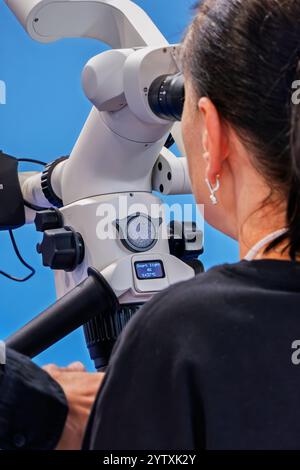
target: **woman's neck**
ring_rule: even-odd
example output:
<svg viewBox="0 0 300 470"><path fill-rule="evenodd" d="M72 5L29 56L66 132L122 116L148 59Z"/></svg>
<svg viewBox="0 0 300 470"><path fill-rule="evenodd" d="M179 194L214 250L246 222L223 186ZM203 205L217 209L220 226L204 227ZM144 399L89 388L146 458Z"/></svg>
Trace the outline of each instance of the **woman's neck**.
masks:
<svg viewBox="0 0 300 470"><path fill-rule="evenodd" d="M290 260L289 251L285 249L289 242L285 240L277 246L266 253L265 252L267 246L272 242L267 240L268 237L273 234L286 228L286 222L285 211L280 209L280 205L275 206L268 205L254 212L243 219L244 221L239 224L239 235L238 239L240 248L240 258L244 259L252 248L256 246L262 240L266 239L266 244L258 249L254 254L254 259L275 259Z"/></svg>

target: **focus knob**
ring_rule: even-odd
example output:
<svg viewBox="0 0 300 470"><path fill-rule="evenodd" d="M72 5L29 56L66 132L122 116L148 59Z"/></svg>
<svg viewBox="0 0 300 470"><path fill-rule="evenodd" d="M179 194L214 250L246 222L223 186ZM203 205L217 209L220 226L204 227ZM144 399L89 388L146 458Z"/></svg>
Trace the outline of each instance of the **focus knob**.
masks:
<svg viewBox="0 0 300 470"><path fill-rule="evenodd" d="M82 263L84 256L84 243L80 234L70 227L61 228L45 231L42 243L37 246L38 253L42 254L43 261L43 265L49 267L54 270L63 270L67 272L74 271L78 265Z"/></svg>
<svg viewBox="0 0 300 470"><path fill-rule="evenodd" d="M54 208L44 210L36 213L35 221L34 221L36 228L37 231L42 232L63 227L63 217L61 213L58 209Z"/></svg>
<svg viewBox="0 0 300 470"><path fill-rule="evenodd" d="M57 165L68 159L68 157L62 157L46 165L43 172L41 176L41 187L45 198L49 201L52 206L60 208L63 207L63 202L56 194L52 186L51 179L53 172Z"/></svg>

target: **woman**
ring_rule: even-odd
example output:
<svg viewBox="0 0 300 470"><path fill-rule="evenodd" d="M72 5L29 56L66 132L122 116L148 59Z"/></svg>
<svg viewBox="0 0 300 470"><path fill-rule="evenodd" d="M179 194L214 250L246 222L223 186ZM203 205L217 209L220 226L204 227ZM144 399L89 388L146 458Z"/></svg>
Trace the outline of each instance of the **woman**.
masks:
<svg viewBox="0 0 300 470"><path fill-rule="evenodd" d="M300 371L292 362L292 343L300 337L300 183L300 107L293 103L295 82L300 76L300 0L208 0L202 2L183 44L183 62L186 84L186 101L183 120L183 131L194 193L198 203L205 203L207 221L239 241L241 261L234 265L220 266L158 296L144 308L129 325L115 349L94 413L86 440L86 447L100 449L300 449L300 409L299 405Z"/></svg>

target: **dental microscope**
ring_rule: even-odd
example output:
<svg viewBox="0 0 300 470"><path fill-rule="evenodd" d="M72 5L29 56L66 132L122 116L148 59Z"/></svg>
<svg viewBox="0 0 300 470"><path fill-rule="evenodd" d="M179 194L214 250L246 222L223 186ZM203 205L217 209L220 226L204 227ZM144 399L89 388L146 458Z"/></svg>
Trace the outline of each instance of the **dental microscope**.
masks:
<svg viewBox="0 0 300 470"><path fill-rule="evenodd" d="M42 43L77 37L94 38L110 46L110 50L91 58L82 71L82 87L93 108L70 155L47 164L41 172L18 173L18 161L5 153L0 154L0 208L0 230L15 229L27 223L34 223L43 238L37 249L42 257L43 264L54 271L57 296L56 302L5 341L7 345L32 358L83 324L87 347L98 371L105 368L117 338L132 316L155 295L172 285L193 278L202 268L198 258L203 250L203 233L191 222L168 222L160 195L191 194L191 188L186 157L178 158L168 149L174 140L183 156L184 154L180 123L184 102L184 80L181 71L178 45L170 45L145 12L130 0L4 0L31 38Z"/></svg>

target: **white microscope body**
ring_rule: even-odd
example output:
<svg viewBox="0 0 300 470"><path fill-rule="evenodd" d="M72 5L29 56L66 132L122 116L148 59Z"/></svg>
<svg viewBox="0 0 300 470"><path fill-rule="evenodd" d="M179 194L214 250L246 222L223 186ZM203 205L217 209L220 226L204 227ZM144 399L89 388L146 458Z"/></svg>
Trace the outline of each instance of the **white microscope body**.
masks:
<svg viewBox="0 0 300 470"><path fill-rule="evenodd" d="M24 199L33 205L43 207L60 206L61 224L58 228L46 231L44 236L51 238L51 244L55 237L55 231L63 238L63 231L71 229L73 235L80 236L80 247L75 264L55 269L56 264L50 265L55 271L57 295L59 299L87 277L87 268L92 267L101 273L113 289L121 305L144 303L158 292L177 282L191 279L195 274L194 270L184 262L171 254L166 229L167 225L161 199L153 194L153 190L166 194L191 193L191 187L185 158L178 159L163 146L171 132L179 148L184 153L180 126L154 112L149 103L149 94L153 83L158 77L174 76L180 72L177 46L170 45L142 9L129 0L4 0L32 38L45 43L68 37L82 37L95 38L110 45L112 49L91 59L83 69L82 84L85 94L94 106L69 158L55 163L43 174L21 174L20 178ZM104 208L112 208L116 216L109 219L105 227L109 236L103 237L103 224ZM200 232L190 241L194 248L200 249L203 245ZM32 222L35 214L32 210L26 209L27 222ZM156 100L164 99L167 92L161 89ZM49 249L49 240L40 247Z"/></svg>

